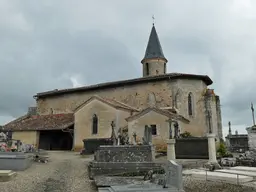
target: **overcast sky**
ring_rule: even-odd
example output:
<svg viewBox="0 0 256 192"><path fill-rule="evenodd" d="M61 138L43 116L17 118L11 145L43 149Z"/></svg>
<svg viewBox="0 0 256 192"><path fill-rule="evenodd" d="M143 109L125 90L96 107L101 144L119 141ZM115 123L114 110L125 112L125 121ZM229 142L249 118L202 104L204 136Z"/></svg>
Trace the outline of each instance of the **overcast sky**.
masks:
<svg viewBox="0 0 256 192"><path fill-rule="evenodd" d="M138 77L142 75L140 62L144 54L152 24L152 15L155 14L155 24L162 46L165 55L168 60L168 72L192 73L209 75L215 83L211 86L221 98L224 135L226 135L228 121L232 122L233 131L237 130L241 133L245 133L245 127L252 124L250 102L256 103L255 75L256 61L256 1L250 0L161 0L121 0L76 0L72 1L60 0L24 0L20 1L0 0L0 84L1 88L0 97L0 124L3 124L27 112L27 107L36 104L32 96L38 92L50 90L91 84L108 81Z"/></svg>

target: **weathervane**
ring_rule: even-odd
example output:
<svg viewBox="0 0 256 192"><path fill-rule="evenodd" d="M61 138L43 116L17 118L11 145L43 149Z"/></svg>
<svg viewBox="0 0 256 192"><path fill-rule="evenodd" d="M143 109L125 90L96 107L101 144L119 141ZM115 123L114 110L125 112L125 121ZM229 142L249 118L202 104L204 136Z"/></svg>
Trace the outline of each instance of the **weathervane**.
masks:
<svg viewBox="0 0 256 192"><path fill-rule="evenodd" d="M155 18L153 14L152 18L153 22L153 26L155 22Z"/></svg>

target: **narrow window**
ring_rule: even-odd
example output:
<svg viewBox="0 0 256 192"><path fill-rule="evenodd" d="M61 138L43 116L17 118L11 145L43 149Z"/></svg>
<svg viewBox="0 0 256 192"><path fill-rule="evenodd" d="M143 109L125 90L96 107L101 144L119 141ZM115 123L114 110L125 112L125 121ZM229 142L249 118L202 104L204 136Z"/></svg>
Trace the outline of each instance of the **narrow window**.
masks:
<svg viewBox="0 0 256 192"><path fill-rule="evenodd" d="M193 107L192 104L193 106L192 99L192 93L189 93L188 98L188 115L191 116L193 115Z"/></svg>
<svg viewBox="0 0 256 192"><path fill-rule="evenodd" d="M164 63L164 74L166 74L166 63Z"/></svg>
<svg viewBox="0 0 256 192"><path fill-rule="evenodd" d="M149 65L150 64L146 63L146 75L149 75Z"/></svg>
<svg viewBox="0 0 256 192"><path fill-rule="evenodd" d="M152 131L152 135L157 135L157 130L156 125L151 125Z"/></svg>
<svg viewBox="0 0 256 192"><path fill-rule="evenodd" d="M98 118L96 114L93 115L92 124L92 134L97 134L98 132Z"/></svg>

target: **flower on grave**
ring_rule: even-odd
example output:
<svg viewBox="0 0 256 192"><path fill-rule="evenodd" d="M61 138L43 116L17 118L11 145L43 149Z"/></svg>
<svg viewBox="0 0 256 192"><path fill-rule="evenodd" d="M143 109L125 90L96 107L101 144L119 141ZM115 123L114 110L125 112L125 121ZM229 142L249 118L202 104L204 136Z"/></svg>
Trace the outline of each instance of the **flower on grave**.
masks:
<svg viewBox="0 0 256 192"><path fill-rule="evenodd" d="M12 151L13 150L17 149L17 146L11 146Z"/></svg>

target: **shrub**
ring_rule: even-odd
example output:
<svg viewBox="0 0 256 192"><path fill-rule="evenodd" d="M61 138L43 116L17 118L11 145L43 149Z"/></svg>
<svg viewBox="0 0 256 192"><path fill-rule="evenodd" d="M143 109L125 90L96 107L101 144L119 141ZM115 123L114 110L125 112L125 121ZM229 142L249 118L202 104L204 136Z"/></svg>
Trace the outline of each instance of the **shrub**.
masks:
<svg viewBox="0 0 256 192"><path fill-rule="evenodd" d="M185 132L180 134L180 137L183 138L187 138L192 137L191 133L187 131L185 131Z"/></svg>
<svg viewBox="0 0 256 192"><path fill-rule="evenodd" d="M167 144L163 143L165 144L156 144L155 147L157 153L167 153Z"/></svg>
<svg viewBox="0 0 256 192"><path fill-rule="evenodd" d="M218 149L217 150L218 156L221 157L233 157L233 155L227 151L227 149L224 143L222 141L219 145Z"/></svg>

